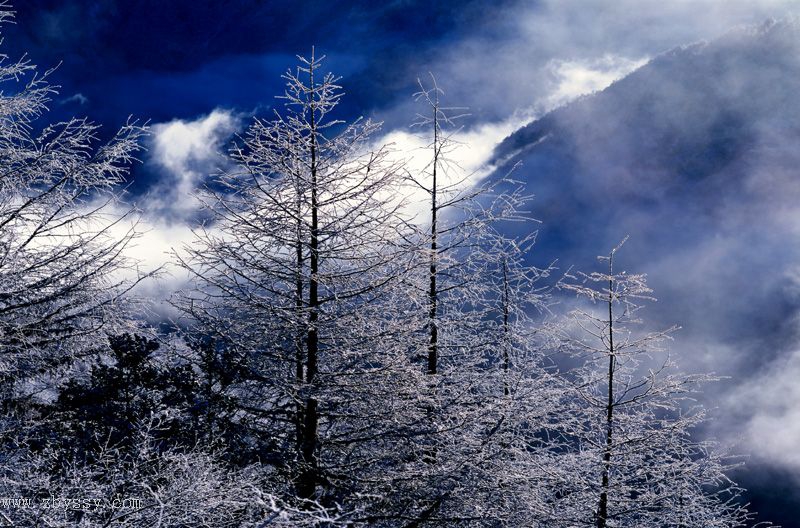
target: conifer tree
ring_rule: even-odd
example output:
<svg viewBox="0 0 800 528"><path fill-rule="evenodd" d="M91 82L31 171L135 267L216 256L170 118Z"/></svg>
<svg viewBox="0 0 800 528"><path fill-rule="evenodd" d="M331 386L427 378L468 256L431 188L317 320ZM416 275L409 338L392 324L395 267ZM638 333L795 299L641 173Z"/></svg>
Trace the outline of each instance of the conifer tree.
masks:
<svg viewBox="0 0 800 528"><path fill-rule="evenodd" d="M619 272L616 259L623 242L606 255L598 258L606 269L590 273L568 273L560 286L590 303L588 307L576 308L562 329L560 346L582 364L565 375L572 387L571 406L559 425L565 431L567 442L555 468L561 464L561 484L554 484L552 526L594 525L598 528L636 526L682 526L691 518L696 526L745 526L751 516L738 500L740 490L724 474L729 465L710 442L699 442L692 437L696 427L705 420L705 412L693 403L693 397L713 376L680 374L669 357L664 357L664 344L677 328L654 332L637 331L636 326L642 322L638 315L646 301L654 301L644 275Z"/></svg>
<svg viewBox="0 0 800 528"><path fill-rule="evenodd" d="M321 73L322 58L312 56L286 75L285 112L277 112L271 121L257 119L230 152L235 168L222 174L202 196L214 221L197 231L197 240L182 263L196 277L196 290L185 293L177 303L192 317L199 330L226 341L247 363L247 380L235 387L241 410L251 415L251 422L274 440L272 459L278 475L286 475L288 488L300 501L325 503L375 493L376 482L360 482L367 474L380 475L394 435L382 429L392 424L398 378L402 378L404 358L396 353L398 327L388 319L394 312L398 292L394 287L409 265L398 244L403 227L397 218L396 173L385 148L372 149L369 142L378 125L367 120L346 125L329 117L342 96L335 76Z"/></svg>

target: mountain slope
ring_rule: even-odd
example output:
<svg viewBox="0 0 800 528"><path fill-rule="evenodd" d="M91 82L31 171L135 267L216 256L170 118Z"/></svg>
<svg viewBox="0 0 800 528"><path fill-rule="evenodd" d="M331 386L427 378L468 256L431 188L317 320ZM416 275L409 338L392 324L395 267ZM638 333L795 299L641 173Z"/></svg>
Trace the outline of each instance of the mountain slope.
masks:
<svg viewBox="0 0 800 528"><path fill-rule="evenodd" d="M496 160L522 154L547 134L551 143L566 143L577 149L583 162L611 162L615 167L621 164L643 171L646 177L665 168L689 177L703 177L728 162L757 132L758 125L771 122L796 123L800 110L796 102L800 80L800 21L791 20L770 21L758 28L745 28L732 31L716 41L682 47L663 54L601 92L582 98L552 112L541 119L517 131L496 148Z"/></svg>
<svg viewBox="0 0 800 528"><path fill-rule="evenodd" d="M663 54L601 92L581 98L514 132L495 149L494 160L500 175L515 162L523 162L516 174L536 196L533 215L542 221L537 249L541 261L559 257L562 268L575 264L585 269L593 256L605 252L627 234L632 236L621 256L624 268L648 273L660 302L647 310L646 318L661 326L676 323L683 327L672 350L687 369L712 370L732 378L715 386L705 398L720 406L717 436L745 438L755 455L750 471L757 472L759 467L779 467L800 478L800 467L783 453L766 450L757 439L777 432L759 430L757 424L776 409L770 387L776 380L763 377L797 348L797 323L800 309L800 20L788 19L731 31L717 40L685 46ZM758 388L746 403L738 396L743 386ZM800 431L800 424L786 423L788 431ZM782 524L790 528L795 520L788 515ZM793 502L800 507L800 494Z"/></svg>

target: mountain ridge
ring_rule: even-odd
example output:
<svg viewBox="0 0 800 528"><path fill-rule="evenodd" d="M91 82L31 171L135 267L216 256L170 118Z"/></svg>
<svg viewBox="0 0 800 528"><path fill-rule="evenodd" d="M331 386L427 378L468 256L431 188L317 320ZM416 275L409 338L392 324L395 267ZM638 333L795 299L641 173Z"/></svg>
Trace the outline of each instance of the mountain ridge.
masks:
<svg viewBox="0 0 800 528"><path fill-rule="evenodd" d="M526 153L529 146L548 133L552 134L554 125L579 120L589 107L608 104L623 100L646 110L647 94L655 98L656 103L668 104L668 94L663 91L664 84L674 88L676 84L688 84L692 80L696 86L704 87L705 103L711 96L724 103L726 99L738 106L742 106L741 96L748 86L742 86L731 76L741 74L740 69L731 61L747 61L748 65L777 51L780 61L773 66L761 59L761 72L764 80L777 76L784 80L787 76L786 66L790 66L796 83L800 88L800 67L794 58L800 50L800 17L789 17L781 20L770 19L757 26L742 26L732 29L716 39L700 41L674 48L658 55L636 70L616 81L603 90L582 96L551 111L508 136L496 147L491 163L500 166ZM716 74L717 78L722 77L723 85L714 89L705 82L711 74ZM658 89L655 83L662 83L662 90ZM745 108L732 108L729 110L748 110ZM704 106L696 103L698 110Z"/></svg>

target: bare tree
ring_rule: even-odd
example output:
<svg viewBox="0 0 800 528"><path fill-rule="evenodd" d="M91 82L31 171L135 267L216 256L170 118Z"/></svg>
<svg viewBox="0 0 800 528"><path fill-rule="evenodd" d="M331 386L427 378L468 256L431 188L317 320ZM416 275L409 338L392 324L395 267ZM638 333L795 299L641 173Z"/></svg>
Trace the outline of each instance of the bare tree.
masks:
<svg viewBox="0 0 800 528"><path fill-rule="evenodd" d="M125 251L136 237L136 213L120 201L120 190L145 129L133 122L124 126L107 143L100 143L98 126L82 118L53 124L44 123L48 103L57 88L47 82L51 71L38 75L35 66L24 59L14 62L4 57L0 67L0 82L10 85L0 98L0 236L0 374L5 402L33 376L54 372L90 349L96 336L119 326L126 293L147 274L139 272ZM3 1L0 5L0 22L7 22L13 17L7 3Z"/></svg>
<svg viewBox="0 0 800 528"><path fill-rule="evenodd" d="M397 242L403 228L397 219L396 172L384 148L372 149L368 141L379 125L364 120L347 125L329 117L342 95L335 76L319 74L322 59L312 56L286 75L285 110L270 121L257 120L230 152L236 168L226 172L202 196L214 220L197 231L198 237L182 264L197 278L197 290L185 293L178 303L203 331L217 335L241 350L249 363L250 380L236 388L243 408L280 443L274 447L275 463L290 474L297 498L308 503L369 494L358 484L362 471L381 472L374 464L391 435L381 435L397 403L391 396L404 359L396 353L392 337L398 328L387 322L387 306L396 305L398 292L390 286L410 267ZM372 452L362 446L372 443L378 451Z"/></svg>
<svg viewBox="0 0 800 528"><path fill-rule="evenodd" d="M443 92L434 79L429 89L420 82L420 90L414 97L424 106L414 125L427 140L427 146L421 154L427 161L422 171L406 172L405 181L414 193L425 197L424 212L409 220L414 236L410 244L417 271L407 279L411 295L416 297L406 321L418 325L410 343L410 356L421 359L416 428L411 437L418 446L396 482L408 505L405 510L408 526L462 523L480 525L507 521L512 513L503 506L522 499L523 485L511 478L515 447L523 444L518 426L525 416L534 425L552 409L544 394L551 375L544 375L543 362L534 345L535 324L529 314L546 306L546 295L536 283L551 272L527 265L536 232L517 239L503 234L511 226L525 231L531 224L526 207L530 197L523 192L523 186L507 177L481 181L478 175L464 171L457 160L458 119L464 116L462 109L446 107L442 102ZM535 401L541 413L529 413Z"/></svg>
<svg viewBox="0 0 800 528"><path fill-rule="evenodd" d="M751 516L738 500L740 490L724 475L730 464L713 449L713 443L694 440L691 432L705 420L705 412L693 403L692 395L714 377L706 375L682 375L675 372L675 365L669 358L663 359L663 344L677 328L651 333L634 331L643 301L653 300L644 275L615 270L615 259L622 243L606 256L598 257L607 269L599 272L568 274L559 285L598 306L598 310L576 308L561 331L560 346L582 362L581 366L565 374L572 386L571 407L559 427L564 428L568 442L561 446L564 451L552 468L554 472L562 471L560 485L555 478L552 497L553 517L548 524L554 526L594 525L599 528L614 526L745 526Z"/></svg>

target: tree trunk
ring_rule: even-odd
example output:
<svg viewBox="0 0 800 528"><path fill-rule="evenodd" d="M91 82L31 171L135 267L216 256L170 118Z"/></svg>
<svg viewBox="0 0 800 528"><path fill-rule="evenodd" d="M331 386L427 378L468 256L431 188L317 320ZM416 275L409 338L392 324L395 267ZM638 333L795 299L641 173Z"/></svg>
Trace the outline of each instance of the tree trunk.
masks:
<svg viewBox="0 0 800 528"><path fill-rule="evenodd" d="M511 342L509 318L509 306L510 300L507 262L504 257L502 262L503 284L503 297L502 301L503 317L503 383L504 395L507 396L511 393L508 381L508 374L510 366L510 350Z"/></svg>
<svg viewBox="0 0 800 528"><path fill-rule="evenodd" d="M307 350L305 379L307 388L310 392L306 398L304 413L303 442L301 448L301 458L303 466L298 484L298 493L301 498L310 499L314 497L318 480L318 465L316 454L318 443L318 403L313 393L314 385L318 367L317 363L319 350L318 321L319 298L318 291L319 252L318 201L317 133L316 129L314 95L315 91L314 78L314 57L312 52L310 67L310 134L311 210L310 253L309 258L310 272L308 305L309 311L306 341Z"/></svg>
<svg viewBox="0 0 800 528"><path fill-rule="evenodd" d="M597 528L606 528L608 516L608 493L610 481L610 469L612 453L613 427L614 390L615 352L613 338L613 253L609 258L609 277L608 314L609 341L608 348L609 355L608 370L608 386L606 412L606 445L603 456L603 468L600 498L597 519Z"/></svg>
<svg viewBox="0 0 800 528"><path fill-rule="evenodd" d="M302 218L302 200L300 183L298 174L297 178L296 243L296 270L295 293L295 323L297 327L295 331L295 379L298 388L302 387L304 379L304 333L301 324L303 316L303 261ZM304 435L304 405L298 400L295 417L296 443L298 449L302 448Z"/></svg>
<svg viewBox="0 0 800 528"><path fill-rule="evenodd" d="M431 235L429 281L429 315L430 337L428 352L427 372L431 375L437 374L438 368L438 337L437 314L438 295L437 286L437 256L438 251L437 242L437 184L438 146L438 105L435 105L433 126L434 130L434 140L433 145L434 155L432 173L431 202Z"/></svg>
<svg viewBox="0 0 800 528"><path fill-rule="evenodd" d="M437 215L438 211L437 196L438 134L438 103L433 106L434 117L433 124L434 131L433 152L434 152L432 174L431 201L431 235L429 269L429 290L428 295L429 311L428 315L429 333L429 340L427 364L427 374L431 377L429 387L431 402L427 409L428 418L435 444L435 412L436 382L434 377L438 372L438 299L437 278L438 236ZM437 449L434 444L426 448L423 456L425 461L431 464L435 463L437 455Z"/></svg>

